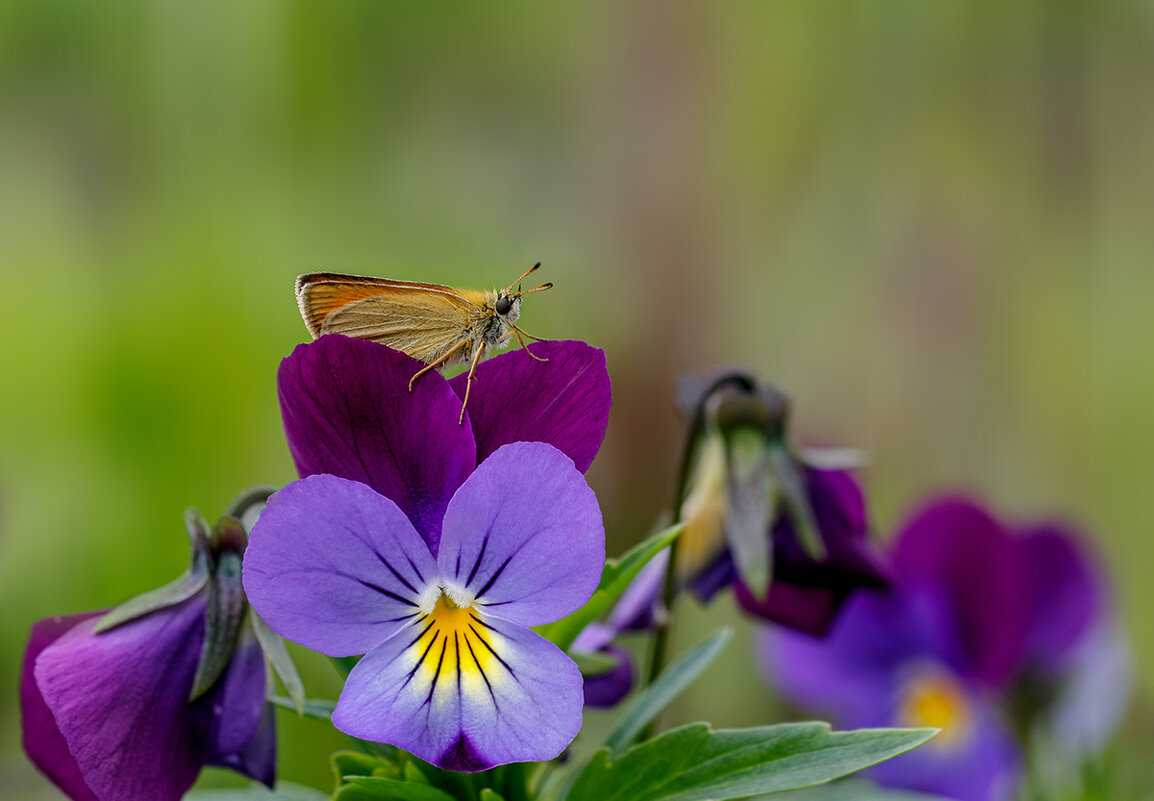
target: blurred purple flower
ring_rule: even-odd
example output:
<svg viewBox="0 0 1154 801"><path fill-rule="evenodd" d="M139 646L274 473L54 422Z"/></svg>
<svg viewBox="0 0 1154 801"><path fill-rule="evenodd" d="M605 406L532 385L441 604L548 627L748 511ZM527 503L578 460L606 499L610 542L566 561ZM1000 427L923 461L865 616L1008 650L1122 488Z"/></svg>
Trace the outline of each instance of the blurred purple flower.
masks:
<svg viewBox="0 0 1154 801"><path fill-rule="evenodd" d="M393 744L445 769L475 771L510 762L555 758L578 732L581 723L582 679L575 664L558 648L527 628L557 620L582 606L596 588L604 563L604 532L596 499L569 457L546 443L520 442L501 446L468 475L447 501L442 520L422 519L429 529L421 533L399 505L364 484L330 475L313 475L276 492L255 526L244 564L244 588L262 617L276 632L311 649L334 656L366 654L351 671L333 715L334 726L356 737ZM428 531L436 531L437 552L430 547Z"/></svg>
<svg viewBox="0 0 1154 801"><path fill-rule="evenodd" d="M548 362L535 362L523 351L507 352L478 365L464 425L457 423L467 382L464 374L448 381L434 371L421 376L409 391L409 380L423 363L379 344L332 334L297 347L282 363L278 375L278 389L289 447L301 477L325 473L364 483L398 505L436 556L441 534L440 525L450 498L476 466L505 443L521 441L548 442L571 458L581 473L588 469L599 448L607 426L611 395L605 353L582 342L540 342L533 351Z"/></svg>
<svg viewBox="0 0 1154 801"><path fill-rule="evenodd" d="M751 614L810 633L826 632L847 596L859 587L885 587L888 571L868 543L868 528L863 495L847 469L820 469L795 452L787 440L789 401L770 384L757 385L750 377L726 372L707 384L683 387L682 405L691 410L686 479L679 516L687 525L676 547L678 583L689 587L700 600L708 601L720 590L733 584L739 604Z"/></svg>
<svg viewBox="0 0 1154 801"><path fill-rule="evenodd" d="M32 762L75 801L176 801L193 783L205 764L230 768L272 787L275 773L275 720L265 697L265 659L249 625L241 625L235 645L221 653L226 662L217 664L221 672L195 700L191 700L206 646L205 631L213 577L194 571L181 600L171 603L155 602L152 609L102 631L95 631L103 611L42 620L34 625L25 657L21 688L24 747ZM246 609L241 598L237 613L242 621Z"/></svg>
<svg viewBox="0 0 1154 801"><path fill-rule="evenodd" d="M1022 739L1039 727L1060 727L1048 733L1078 756L1100 747L1122 713L1128 691L1125 664L1108 610L1102 576L1072 535L1055 525L1011 532L970 501L948 498L932 502L908 522L893 545L896 581L890 593L863 592L852 597L827 638L818 639L782 630L766 631L763 656L771 680L790 701L810 712L830 716L839 727L932 726L944 729L930 744L870 769L873 777L886 784L972 801L1008 800L1018 792L1023 760ZM1096 704L1077 704L1074 695L1087 695L1087 680L1095 686Z"/></svg>

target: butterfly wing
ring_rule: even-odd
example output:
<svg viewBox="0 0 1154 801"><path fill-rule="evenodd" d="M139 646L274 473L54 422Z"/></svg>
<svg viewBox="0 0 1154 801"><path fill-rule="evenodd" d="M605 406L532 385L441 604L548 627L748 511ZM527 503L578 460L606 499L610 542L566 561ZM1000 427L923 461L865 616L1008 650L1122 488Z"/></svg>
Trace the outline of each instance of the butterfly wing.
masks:
<svg viewBox="0 0 1154 801"><path fill-rule="evenodd" d="M299 277L297 283L297 299L305 323L314 338L331 332L378 342L430 363L439 359L463 339L470 338L476 319L484 313L482 307L467 296L478 293L457 290L440 285L324 273L316 273Z"/></svg>

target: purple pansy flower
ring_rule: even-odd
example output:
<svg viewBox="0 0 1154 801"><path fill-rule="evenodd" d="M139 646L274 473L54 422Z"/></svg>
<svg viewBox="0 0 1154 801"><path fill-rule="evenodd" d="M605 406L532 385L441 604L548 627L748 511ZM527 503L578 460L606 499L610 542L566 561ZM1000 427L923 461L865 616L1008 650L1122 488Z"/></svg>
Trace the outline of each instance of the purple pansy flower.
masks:
<svg viewBox="0 0 1154 801"><path fill-rule="evenodd" d="M334 716L335 725L356 736L394 743L446 768L474 771L504 762L553 758L571 740L580 724L581 679L572 661L526 627L556 620L579 607L595 589L604 561L604 534L596 501L580 474L590 466L604 436L611 399L604 353L581 342L541 342L532 347L542 363L517 350L478 365L464 425L458 423L466 375L448 381L432 371L408 386L422 363L378 344L339 336L327 336L297 348L282 364L277 381L289 447L303 480L284 489L260 520L245 565L245 581L266 621L288 637L327 654L367 654L351 673ZM313 540L322 551L286 595L269 576L296 570L292 561ZM333 603L321 612L300 606L314 589ZM370 557L374 573L354 560L357 553ZM313 615L323 615L324 625L308 625ZM327 538L316 535L335 526L340 530Z"/></svg>
<svg viewBox="0 0 1154 801"><path fill-rule="evenodd" d="M275 718L265 699L266 670L263 652L250 627L244 624L220 674L200 696L190 702L206 645L205 630L208 605L207 577L199 589L173 604L164 605L107 629L96 631L104 611L41 620L33 626L21 681L24 747L32 762L75 801L177 801L193 783L204 765L226 766L272 787L275 771Z"/></svg>
<svg viewBox="0 0 1154 801"><path fill-rule="evenodd" d="M351 671L333 715L333 725L357 737L394 744L442 768L472 772L508 762L552 759L560 753L581 727L582 679L575 665L563 652L527 627L555 621L580 607L596 588L604 562L604 534L597 500L570 459L549 444L525 441L501 446L471 473L446 503L443 519L437 522L436 554L400 506L362 483L320 474L292 483L274 496L255 527L244 565L244 585L256 609L275 631L305 646L333 656L366 654Z"/></svg>
<svg viewBox="0 0 1154 801"><path fill-rule="evenodd" d="M906 524L893 546L896 580L890 593L862 592L851 598L829 635L823 640L783 630L769 630L763 639L767 673L788 699L810 712L831 716L841 727L936 726L944 731L928 745L870 769L873 777L884 783L970 801L1009 799L1017 793L1023 757L1016 733L1051 725L1050 738L1069 745L1075 755L1097 749L1119 719L1127 693L1126 671L1106 608L1105 589L1095 566L1070 534L1055 525L1012 532L971 501L946 497L927 506ZM1096 685L1096 704L1079 706L1072 694L1086 695L1087 680Z"/></svg>

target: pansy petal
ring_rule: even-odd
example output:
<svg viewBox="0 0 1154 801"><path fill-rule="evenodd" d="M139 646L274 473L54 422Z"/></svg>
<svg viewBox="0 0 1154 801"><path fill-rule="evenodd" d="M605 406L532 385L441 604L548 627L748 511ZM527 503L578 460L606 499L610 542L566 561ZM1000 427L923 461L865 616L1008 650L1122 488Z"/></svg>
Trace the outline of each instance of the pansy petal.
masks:
<svg viewBox="0 0 1154 801"><path fill-rule="evenodd" d="M474 385L469 397L468 416L476 438L478 461L482 461L503 444L519 441L537 441L550 443L570 457L582 473L589 468L600 446L606 430L611 402L611 385L604 351L579 341L548 341L530 344L533 354L548 361L537 361L521 350L502 354L479 365L474 377ZM468 376L462 373L449 381L458 396L464 398Z"/></svg>
<svg viewBox="0 0 1154 801"><path fill-rule="evenodd" d="M1068 531L1056 524L1033 529L1014 539L1023 575L1021 579L1029 585L1033 618L1030 629L1029 656L1035 667L1057 671L1106 611L1106 591L1096 565L1086 553L1078 547L1078 540Z"/></svg>
<svg viewBox="0 0 1154 801"><path fill-rule="evenodd" d="M442 577L472 594L487 612L526 626L552 622L580 607L596 589L604 564L604 528L596 497L568 457L548 443L521 442L503 446L482 463L455 494L446 511L438 563Z"/></svg>
<svg viewBox="0 0 1154 801"><path fill-rule="evenodd" d="M86 782L96 797L108 801L148 798L158 801L176 801L191 786L205 761L205 735L197 710L187 702L203 640L204 598L198 597L97 635L93 633L95 618L81 622L40 653L34 668L35 679Z"/></svg>
<svg viewBox="0 0 1154 801"><path fill-rule="evenodd" d="M945 498L927 505L904 526L894 546L894 561L908 583L937 589L954 613L952 624L956 631L955 668L963 675L991 687L1001 687L1020 665L1025 650L1032 613L1028 583L1024 581L1012 537L1002 526L977 505L965 499Z"/></svg>
<svg viewBox="0 0 1154 801"><path fill-rule="evenodd" d="M361 655L392 634L417 612L415 601L429 581L435 580L436 566L427 546L398 505L363 484L329 475L317 475L292 483L273 495L253 529L244 557L243 584L250 603L265 622L281 636L331 656Z"/></svg>
<svg viewBox="0 0 1154 801"><path fill-rule="evenodd" d="M626 697L634 684L634 669L632 657L628 652L616 645L608 645L600 649L600 653L614 657L617 661L614 667L602 674L584 677L584 704L589 707L608 708L614 706Z"/></svg>
<svg viewBox="0 0 1154 801"><path fill-rule="evenodd" d="M574 663L552 644L521 626L473 614L471 629L442 630L413 628L398 634L368 653L351 671L333 716L334 726L355 737L394 744L442 768L461 771L477 771L508 762L549 760L557 756L580 730L583 680Z"/></svg>
<svg viewBox="0 0 1154 801"><path fill-rule="evenodd" d="M63 617L49 618L34 623L25 656L20 691L22 713L23 743L30 760L74 801L97 801L85 782L51 711L45 702L34 676L35 661L43 650L54 643L64 634L83 621L102 616L105 611L97 611Z"/></svg>
<svg viewBox="0 0 1154 801"><path fill-rule="evenodd" d="M441 518L449 498L477 463L472 431L458 422L462 403L436 370L425 374L409 389L409 380L424 364L379 344L330 334L314 342L300 345L282 362L277 377L283 420L291 452L301 477L323 472L363 482L397 503L436 553Z"/></svg>
<svg viewBox="0 0 1154 801"><path fill-rule="evenodd" d="M272 788L275 782L276 768L276 722L274 708L271 703L265 703L257 726L250 740L238 751L208 756L207 764L230 769L247 776Z"/></svg>
<svg viewBox="0 0 1154 801"><path fill-rule="evenodd" d="M242 752L254 737L265 709L266 670L263 652L250 629L246 627L225 672L207 696L197 702L211 708L213 716L210 753L216 757Z"/></svg>

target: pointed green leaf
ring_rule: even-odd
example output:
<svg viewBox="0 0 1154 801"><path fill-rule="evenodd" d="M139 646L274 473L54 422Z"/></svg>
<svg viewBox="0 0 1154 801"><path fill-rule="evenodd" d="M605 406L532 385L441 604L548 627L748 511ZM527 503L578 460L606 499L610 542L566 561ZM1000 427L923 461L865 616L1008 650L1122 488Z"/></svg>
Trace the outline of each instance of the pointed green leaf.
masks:
<svg viewBox="0 0 1154 801"><path fill-rule="evenodd" d="M732 629L724 628L714 634L702 644L682 655L665 669L655 681L623 707L617 726L605 741L605 746L613 756L626 749L642 730L713 661L732 636Z"/></svg>
<svg viewBox="0 0 1154 801"><path fill-rule="evenodd" d="M444 791L426 784L367 776L346 776L345 780L350 784L338 792L334 798L344 801L348 798L359 799L380 799L380 801L456 801L453 796ZM370 793L366 796L359 793L346 795L346 790L353 788Z"/></svg>
<svg viewBox="0 0 1154 801"><path fill-rule="evenodd" d="M389 760L376 756L354 751L343 751L332 754L329 761L338 785L344 783L344 777L350 775L373 776L387 778L400 779L401 773L399 766Z"/></svg>
<svg viewBox="0 0 1154 801"><path fill-rule="evenodd" d="M480 797L480 801L505 801L502 796L490 789L486 788L481 790Z"/></svg>
<svg viewBox="0 0 1154 801"><path fill-rule="evenodd" d="M779 795L779 801L947 801L943 797L904 790L880 787L866 781L854 778L849 778L809 788L787 792Z"/></svg>
<svg viewBox="0 0 1154 801"><path fill-rule="evenodd" d="M606 612L621 595L644 566L658 553L671 543L681 532L685 526L678 524L652 535L618 559L607 560L598 588L584 606L563 619L547 625L535 627L534 631L566 651L583 629Z"/></svg>
<svg viewBox="0 0 1154 801"><path fill-rule="evenodd" d="M263 785L255 782L246 788L210 789L192 791L185 796L185 801L328 801L331 795L312 788L278 780L276 790L270 790Z"/></svg>
<svg viewBox="0 0 1154 801"><path fill-rule="evenodd" d="M269 628L253 609L249 614L252 628L266 658L279 678L299 714L304 714L305 694L303 683L287 650L283 639Z"/></svg>
<svg viewBox="0 0 1154 801"><path fill-rule="evenodd" d="M928 740L937 730L878 729L831 733L828 724L812 722L783 724L747 729L713 731L706 723L691 724L666 733L632 748L614 760L608 747L598 752L580 773L567 796L567 801L718 801L800 788L833 780L900 754Z"/></svg>

